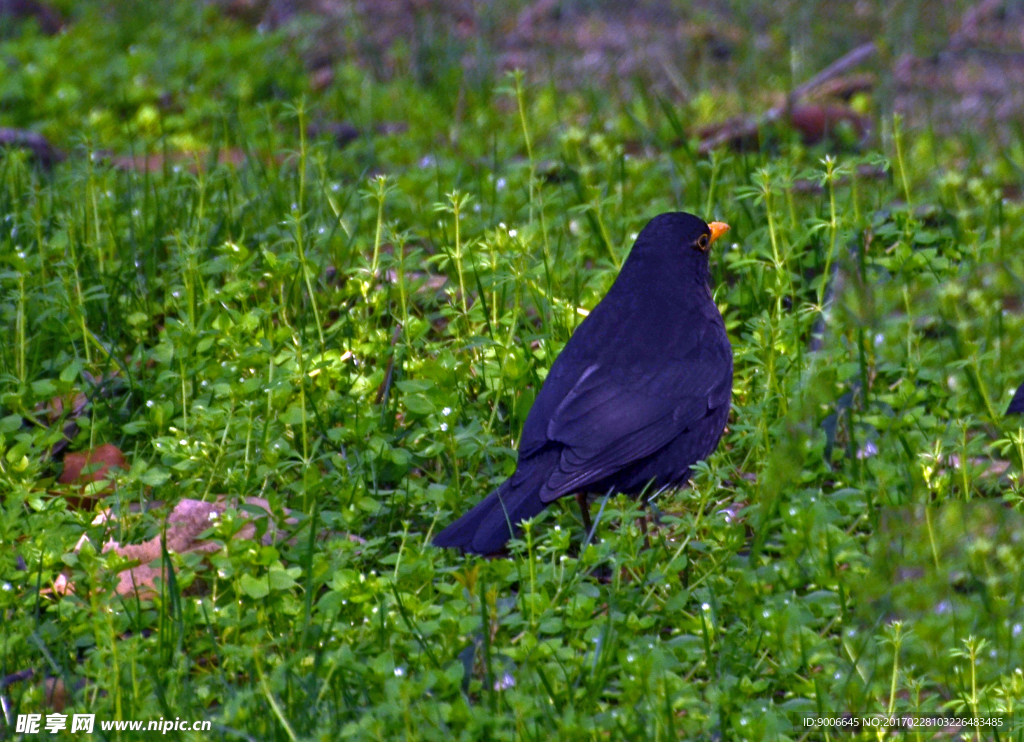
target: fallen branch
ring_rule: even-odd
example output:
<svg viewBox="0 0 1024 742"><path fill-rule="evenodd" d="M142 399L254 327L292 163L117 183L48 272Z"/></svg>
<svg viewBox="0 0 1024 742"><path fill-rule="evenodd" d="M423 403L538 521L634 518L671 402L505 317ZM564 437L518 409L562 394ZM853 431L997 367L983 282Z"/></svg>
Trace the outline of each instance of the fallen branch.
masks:
<svg viewBox="0 0 1024 742"><path fill-rule="evenodd" d="M703 139L698 149L699 154L705 154L725 144L755 142L762 127L775 121L794 118L794 108L800 100L831 80L862 64L878 51L875 42L869 42L854 49L791 91L781 104L773 107L759 117L744 119L733 119L718 126ZM850 110L829 107L809 107L799 110L808 119L821 119L823 131L827 130L828 123L860 118Z"/></svg>
<svg viewBox="0 0 1024 742"><path fill-rule="evenodd" d="M37 161L46 169L50 169L57 163L65 159L64 153L52 146L45 137L38 133L26 130L9 128L0 128L0 148L16 148L29 150Z"/></svg>
<svg viewBox="0 0 1024 742"><path fill-rule="evenodd" d="M875 42L869 42L854 49L819 72L809 80L793 89L787 97L786 105L769 110L778 112L780 108L791 107L802 98L806 96L825 83L864 63L878 51Z"/></svg>

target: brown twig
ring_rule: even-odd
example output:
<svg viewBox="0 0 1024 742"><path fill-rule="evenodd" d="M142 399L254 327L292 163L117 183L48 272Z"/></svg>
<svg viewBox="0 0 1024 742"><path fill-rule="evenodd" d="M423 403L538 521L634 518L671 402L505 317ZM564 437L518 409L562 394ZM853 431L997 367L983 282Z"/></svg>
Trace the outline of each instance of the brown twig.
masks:
<svg viewBox="0 0 1024 742"><path fill-rule="evenodd" d="M787 97L786 106L791 108L798 101L826 82L845 73L850 70L862 64L877 52L877 45L873 42L868 42L854 49L819 72L807 81L793 89ZM778 110L777 106L773 111Z"/></svg>
<svg viewBox="0 0 1024 742"><path fill-rule="evenodd" d="M8 128L0 128L0 148L9 147L29 150L38 162L46 169L52 168L55 164L65 159L64 153L52 146L46 138L39 133L27 130Z"/></svg>
<svg viewBox="0 0 1024 742"><path fill-rule="evenodd" d="M783 103L773 107L760 116L736 123L719 127L716 133L703 140L697 151L703 155L731 141L755 138L763 125L788 117L796 103L822 85L836 77L863 63L878 51L875 42L869 42L854 49L816 74L804 83L794 88L787 96Z"/></svg>
<svg viewBox="0 0 1024 742"><path fill-rule="evenodd" d="M34 669L29 668L25 670L8 675L0 680L0 691L6 689L9 685L32 678L35 672Z"/></svg>
<svg viewBox="0 0 1024 742"><path fill-rule="evenodd" d="M402 326L400 323L396 325L390 345L392 350L388 363L384 379L378 389L375 401L375 404L379 405L383 403L389 393L393 376L395 353L395 347L401 336L402 330Z"/></svg>

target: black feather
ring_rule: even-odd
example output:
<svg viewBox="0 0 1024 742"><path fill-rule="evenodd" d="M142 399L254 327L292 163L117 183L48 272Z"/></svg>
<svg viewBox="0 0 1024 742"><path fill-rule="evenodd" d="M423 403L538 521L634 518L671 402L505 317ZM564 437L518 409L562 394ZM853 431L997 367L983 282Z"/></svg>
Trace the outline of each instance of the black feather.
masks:
<svg viewBox="0 0 1024 742"><path fill-rule="evenodd" d="M732 349L709 287L708 255L697 242L711 231L706 223L690 214L672 213L655 217L640 233L612 288L578 328L552 366L524 424L516 472L512 477L434 539L434 544L484 554L500 550L522 520L535 516L552 500L577 492L640 492L653 483L657 488L685 483L693 463L708 456L718 444L728 417L732 384Z"/></svg>
<svg viewBox="0 0 1024 742"><path fill-rule="evenodd" d="M1024 383L1017 390L1006 412L1007 415L1014 414L1024 414Z"/></svg>

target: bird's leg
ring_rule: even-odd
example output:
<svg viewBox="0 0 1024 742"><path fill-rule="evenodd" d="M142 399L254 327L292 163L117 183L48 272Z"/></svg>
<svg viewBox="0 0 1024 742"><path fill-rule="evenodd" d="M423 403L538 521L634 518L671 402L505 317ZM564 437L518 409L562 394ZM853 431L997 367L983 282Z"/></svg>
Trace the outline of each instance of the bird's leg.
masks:
<svg viewBox="0 0 1024 742"><path fill-rule="evenodd" d="M580 509L585 531L585 539L590 535L592 528L592 524L590 516L586 493L582 492L578 492L575 496L578 505Z"/></svg>

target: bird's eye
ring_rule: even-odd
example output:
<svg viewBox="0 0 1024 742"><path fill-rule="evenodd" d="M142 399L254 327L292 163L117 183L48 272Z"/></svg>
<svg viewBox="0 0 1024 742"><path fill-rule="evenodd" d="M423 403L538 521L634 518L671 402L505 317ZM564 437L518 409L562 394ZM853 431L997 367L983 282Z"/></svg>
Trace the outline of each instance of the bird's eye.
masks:
<svg viewBox="0 0 1024 742"><path fill-rule="evenodd" d="M697 245L700 250L705 251L708 249L710 242L709 236L705 234L700 236L697 242Z"/></svg>

